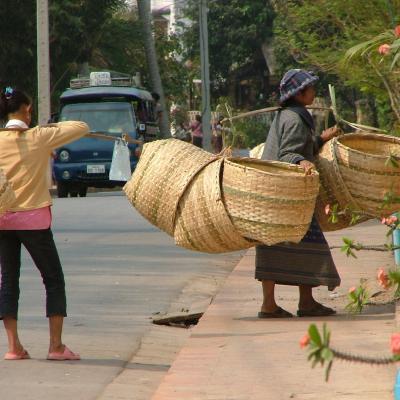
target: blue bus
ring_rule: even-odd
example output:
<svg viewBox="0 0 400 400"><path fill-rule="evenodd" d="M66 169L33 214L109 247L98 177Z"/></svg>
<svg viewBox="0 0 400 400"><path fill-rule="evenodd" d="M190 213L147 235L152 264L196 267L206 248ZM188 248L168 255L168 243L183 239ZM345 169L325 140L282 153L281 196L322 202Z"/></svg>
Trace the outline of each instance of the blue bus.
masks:
<svg viewBox="0 0 400 400"><path fill-rule="evenodd" d="M120 137L126 133L135 139L141 139L147 141L154 139L157 135L157 129L155 121L153 97L147 90L133 86L130 76L120 76L114 77L109 73L100 72L100 80L96 73L91 73L90 78L78 78L71 80L71 87L61 94L60 101L60 111L57 117L59 121L76 120L85 121L89 125L91 133L101 133L109 136ZM88 187L107 188L122 186L125 182L112 181L108 179L112 156L114 141L85 137L60 148L54 153L53 174L56 183L58 197L67 197L86 196ZM140 150L136 144L128 144L131 152L131 167L133 171L138 161Z"/></svg>

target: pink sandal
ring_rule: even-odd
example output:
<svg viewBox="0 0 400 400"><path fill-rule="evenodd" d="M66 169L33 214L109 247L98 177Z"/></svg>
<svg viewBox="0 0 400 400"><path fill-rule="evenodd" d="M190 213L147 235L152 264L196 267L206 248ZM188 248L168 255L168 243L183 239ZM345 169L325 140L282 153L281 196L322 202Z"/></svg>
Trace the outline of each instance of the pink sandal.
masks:
<svg viewBox="0 0 400 400"><path fill-rule="evenodd" d="M31 358L28 352L24 349L21 352L17 353L11 352L7 352L4 357L4 360L20 360L29 359Z"/></svg>
<svg viewBox="0 0 400 400"><path fill-rule="evenodd" d="M52 352L48 353L47 360L61 361L74 360L79 360L81 359L79 354L75 353L74 353L66 346L65 345L63 353L57 352Z"/></svg>

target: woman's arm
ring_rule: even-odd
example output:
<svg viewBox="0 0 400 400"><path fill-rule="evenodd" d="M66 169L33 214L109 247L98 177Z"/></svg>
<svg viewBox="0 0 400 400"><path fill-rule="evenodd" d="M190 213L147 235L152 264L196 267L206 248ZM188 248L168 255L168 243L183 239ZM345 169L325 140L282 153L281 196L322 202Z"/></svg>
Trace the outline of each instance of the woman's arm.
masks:
<svg viewBox="0 0 400 400"><path fill-rule="evenodd" d="M34 136L34 139L38 141L40 145L49 149L52 150L70 142L74 141L84 136L89 133L89 129L88 125L84 122L78 121L66 121L44 126L38 126Z"/></svg>
<svg viewBox="0 0 400 400"><path fill-rule="evenodd" d="M336 126L333 126L323 131L320 136L315 136L313 137L314 145L314 154L318 154L318 153L320 149L323 145L326 142L337 136L338 136L342 133L341 129Z"/></svg>

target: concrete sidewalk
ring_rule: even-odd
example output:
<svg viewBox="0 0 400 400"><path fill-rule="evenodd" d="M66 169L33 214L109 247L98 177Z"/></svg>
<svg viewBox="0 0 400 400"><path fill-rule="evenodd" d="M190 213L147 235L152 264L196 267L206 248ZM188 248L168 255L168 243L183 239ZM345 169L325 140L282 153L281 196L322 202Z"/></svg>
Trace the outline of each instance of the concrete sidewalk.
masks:
<svg viewBox="0 0 400 400"><path fill-rule="evenodd" d="M248 252L235 269L197 326L192 329L191 335L153 396L152 400L223 400L336 399L369 399L378 400L391 399L395 376L395 366L377 367L335 361L329 383L324 383L324 371L318 367L313 371L307 360L307 352L299 348L299 340L306 332L310 323L315 322L320 328L325 321L332 332L332 347L357 354L374 355L390 354L390 335L396 330L393 304L370 305L361 315L349 316L344 310L348 288L358 284L360 278L369 279L372 293L378 291L375 280L377 267L389 267L393 265L393 257L390 253L378 251L358 252L358 259L348 258L340 252L343 236L353 238L366 244L384 244L386 228L374 222L369 222L349 229L326 235L333 250L334 258L342 278L342 286L332 293L323 288L317 288L315 292L317 299L339 311L337 316L326 318L301 318L269 320L262 320L255 318L262 302L260 283L254 280L254 249ZM278 304L295 314L297 309L298 293L295 287L279 286L277 293Z"/></svg>

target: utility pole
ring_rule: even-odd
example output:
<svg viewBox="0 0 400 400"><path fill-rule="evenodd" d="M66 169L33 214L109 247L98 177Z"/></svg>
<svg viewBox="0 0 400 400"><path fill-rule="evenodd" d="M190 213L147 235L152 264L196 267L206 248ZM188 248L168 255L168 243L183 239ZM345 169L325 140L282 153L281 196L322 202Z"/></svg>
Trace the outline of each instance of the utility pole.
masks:
<svg viewBox="0 0 400 400"><path fill-rule="evenodd" d="M152 25L151 4L150 0L137 0L139 15L143 28L145 51L146 49L146 57L149 70L149 73L152 85L152 89L159 94L161 107L163 111L159 123L160 132L162 138L170 137L169 120L162 82L160 74L156 51L154 40Z"/></svg>
<svg viewBox="0 0 400 400"><path fill-rule="evenodd" d="M200 19L199 23L200 27L200 45L201 67L202 110L202 119L203 141L203 148L208 151L212 152L211 141L211 118L210 95L209 57L208 46L208 34L207 11L207 0L199 0L199 11Z"/></svg>
<svg viewBox="0 0 400 400"><path fill-rule="evenodd" d="M49 29L48 6L48 0L37 0L37 62L38 84L38 120L39 124L46 124L50 117L50 71L49 48Z"/></svg>

